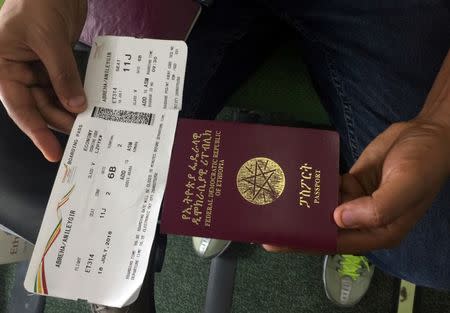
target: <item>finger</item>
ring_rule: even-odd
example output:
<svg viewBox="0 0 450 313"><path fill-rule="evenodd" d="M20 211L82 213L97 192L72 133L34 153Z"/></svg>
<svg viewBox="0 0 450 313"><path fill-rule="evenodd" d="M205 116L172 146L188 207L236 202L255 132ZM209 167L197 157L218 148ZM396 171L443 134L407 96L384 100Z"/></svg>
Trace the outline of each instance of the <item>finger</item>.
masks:
<svg viewBox="0 0 450 313"><path fill-rule="evenodd" d="M41 41L34 44L35 46L36 52L41 59L47 70L54 89L60 101L67 110L73 113L79 113L85 110L86 106L86 98L76 64L72 50L69 44L63 40L56 38L45 42Z"/></svg>
<svg viewBox="0 0 450 313"><path fill-rule="evenodd" d="M364 189L367 195L376 190L380 181L384 159L390 149L398 137L398 136L406 127L404 123L398 123L392 125L386 130L377 136L364 150L356 162L348 172L355 177L359 183Z"/></svg>
<svg viewBox="0 0 450 313"><path fill-rule="evenodd" d="M31 92L35 100L37 107L40 112L42 116L49 126L56 130L64 133L69 134L76 118L66 111L57 107L52 101L48 94L44 89L40 88L32 88Z"/></svg>
<svg viewBox="0 0 450 313"><path fill-rule="evenodd" d="M341 203L344 203L365 195L365 193L364 189L354 175L348 174L346 174L341 177L340 191L341 195Z"/></svg>
<svg viewBox="0 0 450 313"><path fill-rule="evenodd" d="M408 217L403 221L394 223L388 226L384 227L368 229L343 230L339 230L337 241L337 252L340 253L360 255L374 250L394 248L400 244L403 237L410 229L408 225L410 225L409 221L412 217Z"/></svg>
<svg viewBox="0 0 450 313"><path fill-rule="evenodd" d="M0 80L7 80L16 81L29 86L32 85L38 84L39 79L35 73L30 67L30 66L25 63L11 61L7 61L0 58Z"/></svg>
<svg viewBox="0 0 450 313"><path fill-rule="evenodd" d="M351 254L360 255L370 251L376 250L382 247L385 241L379 237L374 229L370 230L358 230L341 230L338 232L337 247L337 252L343 254ZM383 236L385 234L380 234Z"/></svg>
<svg viewBox="0 0 450 313"><path fill-rule="evenodd" d="M45 67L42 63L43 62L34 62L30 65L33 71L37 77L38 81L38 85L42 87L52 87L50 79L47 71Z"/></svg>
<svg viewBox="0 0 450 313"><path fill-rule="evenodd" d="M262 247L268 252L275 253L279 253L294 252L294 250L290 248L286 247L281 247L268 244L263 244Z"/></svg>
<svg viewBox="0 0 450 313"><path fill-rule="evenodd" d="M296 248L284 247L267 244L263 244L262 246L264 250L265 250L270 253L300 253L304 255L316 256L320 255L329 254L333 254L337 252L334 250L327 251L323 250L318 251L312 250L308 250Z"/></svg>
<svg viewBox="0 0 450 313"><path fill-rule="evenodd" d="M401 243L401 239L411 230L420 218L421 207L427 207L427 204L422 203L418 203L416 207L411 206L404 214L391 223L381 227L368 228L364 229L339 229L337 243L337 248L339 253L361 254L365 252L381 249L387 249L396 247Z"/></svg>
<svg viewBox="0 0 450 313"><path fill-rule="evenodd" d="M3 103L9 115L20 129L26 134L49 161L54 162L59 161L62 155L62 150L60 144L54 134L48 129L47 124L42 117L37 109L33 98L28 87L16 82L8 81L0 81L0 99Z"/></svg>
<svg viewBox="0 0 450 313"><path fill-rule="evenodd" d="M404 171L392 172L390 176L385 179L377 190L370 196L364 196L342 204L335 209L334 214L334 219L338 226L342 228L371 228L384 226L391 223L400 216L422 202L422 195L423 189L420 182L421 178L410 170Z"/></svg>

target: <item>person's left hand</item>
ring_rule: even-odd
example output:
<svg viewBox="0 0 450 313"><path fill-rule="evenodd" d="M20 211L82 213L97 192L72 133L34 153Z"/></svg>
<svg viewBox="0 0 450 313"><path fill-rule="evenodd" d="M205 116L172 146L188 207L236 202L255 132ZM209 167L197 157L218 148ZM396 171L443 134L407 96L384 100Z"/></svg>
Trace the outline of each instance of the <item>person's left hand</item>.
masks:
<svg viewBox="0 0 450 313"><path fill-rule="evenodd" d="M66 133L70 133L76 114L83 112L87 108L86 98L72 49L82 30L87 12L87 0L72 0L68 1L54 0L6 0L0 10L0 111L4 107L9 116L15 123L32 141L35 145L49 161L55 162L60 161L63 151L60 143L50 128Z"/></svg>
<svg viewBox="0 0 450 313"><path fill-rule="evenodd" d="M343 203L334 210L334 219L339 228L337 246L338 252L357 254L383 248L391 248L397 246L423 215L431 205L433 200L449 176L450 168L450 127L419 119L407 122L394 124L376 138L363 152L348 174L344 175L341 182L341 194ZM264 245L265 249L272 252L290 251L286 248Z"/></svg>

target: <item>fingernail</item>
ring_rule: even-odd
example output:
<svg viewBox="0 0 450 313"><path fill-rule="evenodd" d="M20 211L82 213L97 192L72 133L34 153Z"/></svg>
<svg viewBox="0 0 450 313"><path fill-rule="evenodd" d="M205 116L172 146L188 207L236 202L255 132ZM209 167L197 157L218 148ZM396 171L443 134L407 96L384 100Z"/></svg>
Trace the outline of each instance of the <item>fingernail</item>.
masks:
<svg viewBox="0 0 450 313"><path fill-rule="evenodd" d="M353 227L355 223L355 221L353 213L349 210L345 210L342 212L341 219L343 224L347 227Z"/></svg>
<svg viewBox="0 0 450 313"><path fill-rule="evenodd" d="M69 104L70 107L78 108L84 106L86 104L86 100L84 96L77 96L77 97L70 99L68 104Z"/></svg>

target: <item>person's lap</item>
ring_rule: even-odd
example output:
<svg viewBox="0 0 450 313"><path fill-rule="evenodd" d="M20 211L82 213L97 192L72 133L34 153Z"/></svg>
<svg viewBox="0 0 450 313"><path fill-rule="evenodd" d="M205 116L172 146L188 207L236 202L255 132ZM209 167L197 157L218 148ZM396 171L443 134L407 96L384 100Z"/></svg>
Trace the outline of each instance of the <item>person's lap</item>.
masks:
<svg viewBox="0 0 450 313"><path fill-rule="evenodd" d="M188 108L195 108L196 112L211 112L204 117L213 118L233 88L222 88L217 82L241 81L249 71L239 71L239 67L249 59L239 58L235 51L236 67L232 74L222 71L219 63L227 59L226 51L234 46L241 47L243 34L254 26L257 16L261 17L262 7L266 5L276 14L297 30L302 40L303 53L318 92L334 126L341 133L341 150L345 165L343 171L348 170L371 140L393 123L414 118L420 110L442 62L449 48L450 28L448 24L450 14L443 1L387 1L382 2L360 1L312 1L303 2L286 0L249 2L255 7L241 9L238 3L217 1L218 7L205 11L189 41L191 67L188 67L185 103ZM419 284L444 289L450 289L450 272L446 266L450 256L450 242L447 235L450 228L450 184L447 184L427 214L415 227L398 248L372 252L368 257L384 271ZM206 56L202 45L205 31L210 45ZM263 40L268 48L278 36L266 36Z"/></svg>
<svg viewBox="0 0 450 313"><path fill-rule="evenodd" d="M325 5L315 0L315 7L299 13L304 16L296 26L303 33L307 59L320 96L330 114L330 118L341 135L343 156L348 169L356 160L363 150L375 137L392 123L412 119L418 114L422 106L449 48L450 28L450 12L443 4L431 1L385 1L384 7L380 2L364 1L346 1L350 4L346 9L342 0L336 5L324 0ZM450 290L450 271L447 265L450 258L450 240L448 236L450 228L450 182L448 182L427 213L397 248L372 252L369 257L380 269L421 285Z"/></svg>

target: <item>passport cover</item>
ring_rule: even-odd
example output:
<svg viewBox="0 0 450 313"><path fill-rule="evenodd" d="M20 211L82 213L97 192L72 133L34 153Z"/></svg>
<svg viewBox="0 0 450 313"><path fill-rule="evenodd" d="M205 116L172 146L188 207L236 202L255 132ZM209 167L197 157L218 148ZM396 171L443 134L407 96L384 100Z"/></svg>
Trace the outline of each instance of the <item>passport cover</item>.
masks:
<svg viewBox="0 0 450 313"><path fill-rule="evenodd" d="M325 130L272 126L231 122L179 119L176 133L162 213L161 230L164 233L195 236L246 242L271 244L314 251L336 251L337 228L332 216L333 210L338 204L339 174L339 138L336 132Z"/></svg>
<svg viewBox="0 0 450 313"><path fill-rule="evenodd" d="M91 45L95 38L100 35L133 36L139 38L168 39L175 40L185 40L194 24L201 11L200 4L192 0L90 0L88 3L88 9L86 21L80 39L81 42Z"/></svg>

